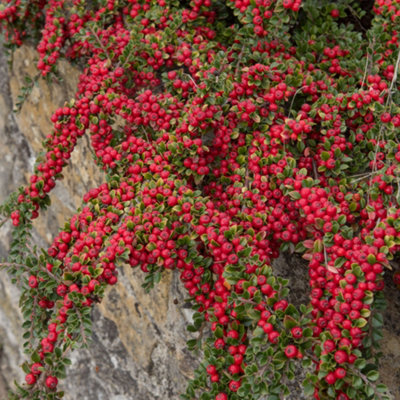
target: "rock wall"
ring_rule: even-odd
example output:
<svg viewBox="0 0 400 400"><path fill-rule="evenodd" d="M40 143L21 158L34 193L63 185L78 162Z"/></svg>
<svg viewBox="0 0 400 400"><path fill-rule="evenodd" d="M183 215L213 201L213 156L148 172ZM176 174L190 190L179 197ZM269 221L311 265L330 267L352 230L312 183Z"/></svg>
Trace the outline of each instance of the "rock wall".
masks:
<svg viewBox="0 0 400 400"><path fill-rule="evenodd" d="M185 293L182 289L177 274L168 273L163 280L150 294L146 294L141 287L143 276L140 271L122 268L119 283L108 290L104 300L93 312L93 340L89 350L75 351L72 356L73 364L68 370L68 377L62 384L67 400L136 400L177 399L185 387L185 380L192 375L196 362L195 358L187 350L184 343L191 338L185 327L191 316L191 310L185 302ZM52 127L49 118L55 109L73 96L79 72L61 61L60 67L61 75L67 79L49 86L43 81L34 89L19 114L14 114L12 110L25 76L34 74L35 53L30 47L24 47L15 52L12 70L8 67L4 52L0 50L0 201L4 201L8 194L27 181L32 170L36 156L41 150L41 143ZM79 205L82 194L102 182L102 175L96 168L89 154L88 138L83 137L72 157L72 165L66 168L65 179L58 183L51 196L52 207L34 222L36 244L47 246L57 230ZM7 273L0 271L0 399L5 399L7 388L11 386L14 379L21 381L24 377L19 366L24 360L22 352L21 319L18 307L18 291L11 283ZM396 400L400 398L400 293L387 278L389 304L385 320L383 348L384 354L381 371L383 379L393 392ZM279 260L276 264L278 273L293 280L292 301L307 301L307 275L305 266L301 261L292 258ZM11 225L4 225L0 231L0 257L6 256ZM293 386L292 400L301 400L298 381Z"/></svg>

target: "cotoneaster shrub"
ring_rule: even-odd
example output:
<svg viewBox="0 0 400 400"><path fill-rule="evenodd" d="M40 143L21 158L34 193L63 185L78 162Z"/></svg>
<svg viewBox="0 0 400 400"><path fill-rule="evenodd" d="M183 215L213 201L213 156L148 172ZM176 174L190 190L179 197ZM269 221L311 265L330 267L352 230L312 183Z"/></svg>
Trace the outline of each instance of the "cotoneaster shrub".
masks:
<svg viewBox="0 0 400 400"><path fill-rule="evenodd" d="M147 289L160 280L165 269L177 269L195 310L190 332L209 327L209 333L188 342L189 349L201 348L203 360L182 398L207 400L282 399L288 392L287 381L295 378L295 364L301 363L308 374L303 384L306 397L317 399L391 399L386 387L379 383L377 346L382 334L383 275L400 249L400 143L400 98L398 88L400 8L399 0L356 1L296 0L197 0L191 1L107 0L12 0L0 2L0 23L9 50L27 41L37 45L39 73L23 91L22 101L37 78L54 78L58 57L63 57L83 68L75 95L50 117L54 127L44 142L45 156L39 157L29 183L11 196L0 212L15 225L9 259L3 263L21 289L21 306L25 321L26 384L18 384L10 399L61 399L57 381L64 377L70 349L85 345L90 337L90 310L101 299L107 286L117 283L119 265L125 263L145 271ZM82 206L60 231L49 248L39 251L30 243L31 221L50 205L49 194L66 169L72 152L82 136L89 135L96 163L107 175L106 182L84 194ZM287 280L275 277L271 263L283 252L299 252L308 262L310 305L295 306L287 302Z"/></svg>

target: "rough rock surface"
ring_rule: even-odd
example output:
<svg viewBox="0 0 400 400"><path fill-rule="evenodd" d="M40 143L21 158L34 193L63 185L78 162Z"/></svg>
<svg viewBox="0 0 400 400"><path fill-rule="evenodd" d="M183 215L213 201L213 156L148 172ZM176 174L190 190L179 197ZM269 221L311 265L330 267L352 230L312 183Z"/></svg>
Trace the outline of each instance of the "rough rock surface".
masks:
<svg viewBox="0 0 400 400"><path fill-rule="evenodd" d="M192 375L196 362L194 356L187 351L185 344L190 337L184 326L191 317L191 310L185 302L185 294L176 274L168 273L160 284L147 295L141 287L143 276L140 271L122 268L118 285L108 289L105 299L93 312L93 340L89 349L74 352L72 356L73 364L68 370L68 377L63 383L67 400L135 400L176 399L184 388L186 378ZM50 131L49 117L56 108L72 97L79 73L61 62L61 74L67 80L49 86L43 81L35 88L18 115L11 112L20 89L24 83L24 75L34 75L34 51L28 47L24 47L16 52L12 71L8 67L4 52L0 50L0 201L4 201L9 193L26 182L33 168L35 158L41 150L41 142ZM65 180L58 183L51 197L53 206L34 223L36 243L46 247L57 230L79 205L82 193L102 182L102 175L96 169L89 155L88 139L83 137L72 157L72 166L67 167ZM14 379L21 381L24 377L19 366L24 359L21 350L21 319L18 307L18 292L5 272L0 271L0 399L5 399L7 388L11 386ZM395 399L400 399L400 294L388 276L387 283L388 308L385 314L385 322L381 373L383 381L392 389ZM291 300L297 302L307 302L307 275L304 263L295 258L281 259L275 265L280 275L290 278L293 291ZM6 255L11 225L4 225L0 231L0 258ZM290 399L300 400L299 388L302 374L300 370L298 382L291 386L292 392Z"/></svg>

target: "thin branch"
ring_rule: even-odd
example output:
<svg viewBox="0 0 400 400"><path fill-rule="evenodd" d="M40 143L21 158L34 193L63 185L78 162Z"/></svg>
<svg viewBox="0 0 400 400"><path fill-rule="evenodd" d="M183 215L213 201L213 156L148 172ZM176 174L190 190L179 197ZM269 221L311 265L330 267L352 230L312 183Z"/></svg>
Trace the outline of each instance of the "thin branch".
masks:
<svg viewBox="0 0 400 400"><path fill-rule="evenodd" d="M290 115L290 113L291 113L295 98L299 92L303 90L306 86L301 86L303 87L298 88L294 94L292 98L292 100L289 108L288 115Z"/></svg>
<svg viewBox="0 0 400 400"><path fill-rule="evenodd" d="M350 179L357 177L362 177L362 179L368 176L374 172L363 172L365 173L355 174L348 177Z"/></svg>
<svg viewBox="0 0 400 400"><path fill-rule="evenodd" d="M191 80L195 86L197 89L198 87L198 85L197 84L193 78L190 74L185 73L184 75L188 76Z"/></svg>
<svg viewBox="0 0 400 400"><path fill-rule="evenodd" d="M257 305L259 304L254 301L242 298L241 296L240 298L238 298L239 301L243 303L255 305Z"/></svg>
<svg viewBox="0 0 400 400"><path fill-rule="evenodd" d="M235 72L235 76L237 76L239 71L241 60L243 56L243 51L245 46L243 45L239 54L236 68Z"/></svg>
<svg viewBox="0 0 400 400"><path fill-rule="evenodd" d="M387 99L385 105L385 110L391 109L392 101L392 94L393 88L397 80L400 61L400 48L397 57L396 64L392 80L390 86L388 90L388 94ZM381 124L374 152L373 165L373 172L377 172L377 154L380 147L381 136L383 140L384 132L384 128L385 130L384 124ZM369 181L369 192L372 187L372 174ZM368 202L370 197L368 193Z"/></svg>
<svg viewBox="0 0 400 400"><path fill-rule="evenodd" d="M397 202L398 202L399 205L400 203L400 181L398 177L396 180L397 181L398 189L396 194L396 198L395 196Z"/></svg>
<svg viewBox="0 0 400 400"><path fill-rule="evenodd" d="M357 14L357 13L349 4L348 7L351 13L358 23L361 29L365 32L367 32L367 29L363 26L359 17Z"/></svg>
<svg viewBox="0 0 400 400"><path fill-rule="evenodd" d="M319 175L317 170L314 158L313 157L312 162L314 177L315 179L319 179Z"/></svg>
<svg viewBox="0 0 400 400"><path fill-rule="evenodd" d="M29 332L30 332L29 339L29 348L32 349L32 343L34 336L34 327L35 325L33 321L36 316L35 307L36 309L37 303L37 296L34 296L33 310L31 316L31 321L32 321Z"/></svg>
<svg viewBox="0 0 400 400"><path fill-rule="evenodd" d="M269 369L271 368L271 366L272 356L269 356L264 366L260 367L257 362L258 369L259 368L256 374L256 376L261 377L263 377L264 373Z"/></svg>
<svg viewBox="0 0 400 400"><path fill-rule="evenodd" d="M245 184L244 185L247 190L249 190L249 170L250 169L246 168L245 180ZM245 202L244 200L241 208L242 213L246 207L245 206Z"/></svg>
<svg viewBox="0 0 400 400"><path fill-rule="evenodd" d="M388 104L390 100L391 102L392 97L392 93L393 87L395 84L397 80L398 75L398 71L400 62L400 49L399 49L394 72L392 80L389 88L388 97L386 104L386 107Z"/></svg>
<svg viewBox="0 0 400 400"><path fill-rule="evenodd" d="M151 143L150 139L149 139L147 131L143 128L143 125L141 125L141 127L143 131L148 142Z"/></svg>
<svg viewBox="0 0 400 400"><path fill-rule="evenodd" d="M376 396L379 400L383 400L383 398L379 392L378 391L376 386L373 382L369 381L367 377L360 371L359 370L351 369L351 370L355 375L360 377L366 385L367 385L371 386L374 390Z"/></svg>
<svg viewBox="0 0 400 400"><path fill-rule="evenodd" d="M370 63L371 59L371 54L367 52L366 62L365 66L363 78L361 84L361 89L363 86L368 72L369 73L371 69ZM369 48L371 48L371 52L373 52L373 50L375 42L375 38L374 36L372 43L369 44Z"/></svg>
<svg viewBox="0 0 400 400"><path fill-rule="evenodd" d="M10 263L6 262L4 263L0 263L0 268L3 267L7 268L8 267L19 267L24 269L29 272L31 271L31 268L26 265L17 263ZM63 281L52 273L46 268L42 266L39 266L40 270L44 272L52 278L59 283L63 283Z"/></svg>
<svg viewBox="0 0 400 400"><path fill-rule="evenodd" d="M84 343L87 348L88 346L88 341L86 337L86 335L84 331L84 327L83 323L82 316L78 308L74 305L73 307L77 314L80 324L80 331L83 342Z"/></svg>
<svg viewBox="0 0 400 400"><path fill-rule="evenodd" d="M28 243L27 241L25 244L25 245L32 254L37 257L37 253Z"/></svg>
<svg viewBox="0 0 400 400"><path fill-rule="evenodd" d="M89 26L89 29L92 34L95 38L98 43L105 54L109 62L111 63L112 61L107 50L102 43L100 39L94 30Z"/></svg>
<svg viewBox="0 0 400 400"><path fill-rule="evenodd" d="M8 217L4 217L4 218L0 220L0 227L1 227L7 222L9 218Z"/></svg>

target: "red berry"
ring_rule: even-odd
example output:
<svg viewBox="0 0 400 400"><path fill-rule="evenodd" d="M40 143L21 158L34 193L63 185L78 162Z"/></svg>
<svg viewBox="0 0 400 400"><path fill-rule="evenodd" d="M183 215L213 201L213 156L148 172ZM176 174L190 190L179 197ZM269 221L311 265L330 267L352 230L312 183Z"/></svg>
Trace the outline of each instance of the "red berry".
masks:
<svg viewBox="0 0 400 400"><path fill-rule="evenodd" d="M231 380L229 383L229 388L232 392L236 392L240 387L241 386L241 382L239 381Z"/></svg>
<svg viewBox="0 0 400 400"><path fill-rule="evenodd" d="M285 353L286 357L291 358L293 358L297 356L298 352L298 350L296 346L292 345L288 345L285 349Z"/></svg>
<svg viewBox="0 0 400 400"><path fill-rule="evenodd" d="M328 385L333 385L336 381L337 378L336 377L334 373L332 372L331 372L325 377L325 381L326 381Z"/></svg>
<svg viewBox="0 0 400 400"><path fill-rule="evenodd" d="M277 331L273 331L268 334L268 339L271 343L276 344L278 341L280 335Z"/></svg>
<svg viewBox="0 0 400 400"><path fill-rule="evenodd" d="M211 382L219 382L220 376L219 378L219 374L215 373L217 374L212 374L210 378Z"/></svg>
<svg viewBox="0 0 400 400"><path fill-rule="evenodd" d="M334 373L337 379L343 379L346 375L346 370L344 368L341 367L337 368L334 372Z"/></svg>
<svg viewBox="0 0 400 400"><path fill-rule="evenodd" d="M218 340L217 338L214 344L214 347L217 349L221 349L225 346L225 342L222 338L218 338Z"/></svg>
<svg viewBox="0 0 400 400"><path fill-rule="evenodd" d="M301 327L294 327L291 329L291 333L294 338L297 339L302 337L303 332Z"/></svg>
<svg viewBox="0 0 400 400"><path fill-rule="evenodd" d="M342 364L346 362L348 358L347 354L346 352L342 350L337 350L339 351L336 351L334 356L335 360L338 364Z"/></svg>
<svg viewBox="0 0 400 400"><path fill-rule="evenodd" d="M39 285L38 284L36 276L32 275L29 278L28 283L31 288L35 288Z"/></svg>
<svg viewBox="0 0 400 400"><path fill-rule="evenodd" d="M235 364L231 364L228 368L229 373L232 375L238 374L240 372L240 368L239 366Z"/></svg>
<svg viewBox="0 0 400 400"><path fill-rule="evenodd" d="M324 351L328 353L333 351L335 348L336 347L334 341L330 339L329 339L325 341L323 345Z"/></svg>
<svg viewBox="0 0 400 400"><path fill-rule="evenodd" d="M28 385L32 385L35 384L36 380L36 376L32 373L30 373L25 376L25 380Z"/></svg>
<svg viewBox="0 0 400 400"><path fill-rule="evenodd" d="M243 355L238 353L234 355L234 363L237 365L241 365L243 361Z"/></svg>
<svg viewBox="0 0 400 400"><path fill-rule="evenodd" d="M338 18L340 14L339 10L338 9L335 9L331 10L331 16L334 18Z"/></svg>
<svg viewBox="0 0 400 400"><path fill-rule="evenodd" d="M216 372L216 367L213 365L208 365L206 369L207 373L211 375L215 374Z"/></svg>
<svg viewBox="0 0 400 400"><path fill-rule="evenodd" d="M68 293L68 289L66 285L62 284L61 284L57 287L56 291L59 296L63 297Z"/></svg>
<svg viewBox="0 0 400 400"><path fill-rule="evenodd" d="M383 123L387 123L390 122L391 118L391 117L390 113L386 112L381 115L381 120Z"/></svg>
<svg viewBox="0 0 400 400"><path fill-rule="evenodd" d="M34 363L31 367L31 372L35 375L40 375L41 373L40 369L38 369L44 366L40 363Z"/></svg>
<svg viewBox="0 0 400 400"><path fill-rule="evenodd" d="M58 379L56 377L52 376L48 376L45 381L46 386L50 389L54 390L57 386L58 382Z"/></svg>

